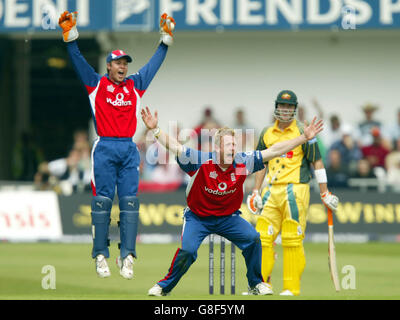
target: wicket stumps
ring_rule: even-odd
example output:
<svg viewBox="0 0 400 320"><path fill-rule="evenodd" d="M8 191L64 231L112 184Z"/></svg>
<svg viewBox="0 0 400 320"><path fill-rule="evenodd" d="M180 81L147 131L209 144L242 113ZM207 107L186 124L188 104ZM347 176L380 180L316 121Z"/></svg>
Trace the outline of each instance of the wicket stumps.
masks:
<svg viewBox="0 0 400 320"><path fill-rule="evenodd" d="M214 294L214 247L215 235L211 234L209 237L209 294ZM225 294L225 247L226 241L224 237L220 236L220 294ZM236 265L235 246L231 241L231 256L230 254L231 260L231 294L234 295L235 293L235 285L236 285L235 281Z"/></svg>

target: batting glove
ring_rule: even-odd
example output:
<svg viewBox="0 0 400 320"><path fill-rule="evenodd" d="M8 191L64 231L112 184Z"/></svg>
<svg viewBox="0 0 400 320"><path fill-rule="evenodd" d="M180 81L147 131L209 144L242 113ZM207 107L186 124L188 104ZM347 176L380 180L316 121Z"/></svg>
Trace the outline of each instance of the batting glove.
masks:
<svg viewBox="0 0 400 320"><path fill-rule="evenodd" d="M325 206L335 212L337 209L339 201L338 197L332 194L332 193L328 191L320 195L322 201Z"/></svg>
<svg viewBox="0 0 400 320"><path fill-rule="evenodd" d="M251 213L258 215L260 215L263 207L262 203L262 199L260 195L259 194L258 190L253 190L253 193L247 197L247 206Z"/></svg>
<svg viewBox="0 0 400 320"><path fill-rule="evenodd" d="M61 15L59 19L59 25L63 30L63 38L64 42L70 42L75 40L80 36L76 27L77 17L78 12L73 12L71 13L67 11L66 11L61 14Z"/></svg>
<svg viewBox="0 0 400 320"><path fill-rule="evenodd" d="M161 15L160 24L160 32L161 36L160 38L160 42L162 42L166 45L171 46L173 43L173 33L175 26L175 20L171 17L165 13Z"/></svg>

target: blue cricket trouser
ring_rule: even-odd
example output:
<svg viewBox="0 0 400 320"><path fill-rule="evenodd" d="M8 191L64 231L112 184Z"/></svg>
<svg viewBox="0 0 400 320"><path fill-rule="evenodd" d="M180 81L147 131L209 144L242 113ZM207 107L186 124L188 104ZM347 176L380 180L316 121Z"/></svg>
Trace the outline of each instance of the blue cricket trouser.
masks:
<svg viewBox="0 0 400 320"><path fill-rule="evenodd" d="M139 202L136 196L138 192L140 156L136 145L131 138L123 138L101 137L95 141L92 151L92 189L93 193L92 208L92 225L93 243L92 258L102 253L107 259L109 256L109 242L108 238L109 234L109 226L111 219L111 210L116 188L118 193L120 213L120 219L119 223L121 243L120 242L121 256L123 259L129 254L133 254L136 258L136 241L138 222L139 206Z"/></svg>
<svg viewBox="0 0 400 320"><path fill-rule="evenodd" d="M184 214L184 221L182 235L182 247L177 250L167 274L158 284L162 287L164 292L170 292L177 284L180 279L186 272L197 257L197 251L204 238L210 234L214 233L224 237L232 242L241 250L244 257L247 269L247 277L249 286L252 287L263 281L261 270L261 258L262 248L259 234L252 225L240 216L240 210L231 215L219 217L214 216L208 217L199 217L188 208L186 208Z"/></svg>

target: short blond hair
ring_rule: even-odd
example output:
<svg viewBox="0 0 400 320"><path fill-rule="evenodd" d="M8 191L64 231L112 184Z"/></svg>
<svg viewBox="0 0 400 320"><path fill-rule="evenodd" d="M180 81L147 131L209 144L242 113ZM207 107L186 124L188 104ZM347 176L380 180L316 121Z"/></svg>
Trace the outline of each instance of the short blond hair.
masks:
<svg viewBox="0 0 400 320"><path fill-rule="evenodd" d="M226 126L225 127L219 128L216 132L214 136L214 141L215 145L220 146L220 143L222 139L222 137L227 135L235 137L235 133L234 129L230 128Z"/></svg>

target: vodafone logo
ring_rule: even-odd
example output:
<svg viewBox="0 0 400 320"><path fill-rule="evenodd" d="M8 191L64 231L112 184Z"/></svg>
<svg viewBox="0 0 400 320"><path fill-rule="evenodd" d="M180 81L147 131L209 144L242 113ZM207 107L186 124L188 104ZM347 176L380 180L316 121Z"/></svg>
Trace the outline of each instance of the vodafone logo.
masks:
<svg viewBox="0 0 400 320"><path fill-rule="evenodd" d="M128 106L132 105L132 102L130 101L124 101L124 95L123 93L119 93L116 95L116 99L113 101L112 99L108 98L106 99L107 103L108 103L114 106Z"/></svg>
<svg viewBox="0 0 400 320"><path fill-rule="evenodd" d="M227 195L236 192L236 188L228 191L225 191L226 187L226 184L224 183L220 183L219 187L219 189L221 184L225 184L225 188L222 192L218 190L214 190L210 189L205 186L205 191L211 194L221 196Z"/></svg>
<svg viewBox="0 0 400 320"><path fill-rule="evenodd" d="M227 188L227 184L224 182L222 182L218 184L218 189L222 191L225 191Z"/></svg>

